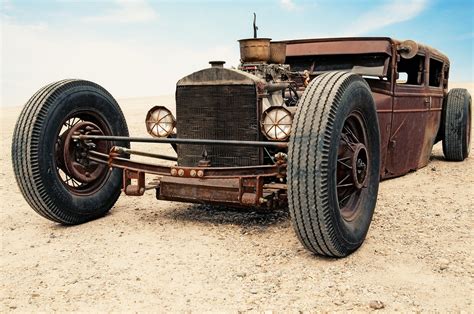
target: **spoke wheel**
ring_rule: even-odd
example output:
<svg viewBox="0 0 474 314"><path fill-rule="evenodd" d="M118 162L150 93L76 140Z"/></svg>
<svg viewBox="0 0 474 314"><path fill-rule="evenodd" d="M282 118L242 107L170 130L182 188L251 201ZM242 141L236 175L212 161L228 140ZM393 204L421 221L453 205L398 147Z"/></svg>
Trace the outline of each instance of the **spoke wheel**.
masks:
<svg viewBox="0 0 474 314"><path fill-rule="evenodd" d="M368 142L365 122L360 112L353 112L347 118L342 129L338 151L337 168L336 175L338 204L341 215L345 220L350 221L356 216L360 208L359 203L361 194L367 186L367 181L369 170L369 164L370 160L366 147Z"/></svg>
<svg viewBox="0 0 474 314"><path fill-rule="evenodd" d="M288 149L288 192L289 208L294 229L303 245L312 252L322 255L334 257L345 257L361 246L369 229L376 203L380 174L380 135L374 100L370 88L365 80L356 74L344 72L329 72L316 77L307 87L300 100L293 123Z"/></svg>
<svg viewBox="0 0 474 314"><path fill-rule="evenodd" d="M83 112L81 113L76 113L64 119L62 126L58 133L55 148L56 171L59 178L66 188L76 195L89 195L100 189L104 181L106 181L109 174L107 166L91 161L87 157L90 149L103 153L108 153L111 148L110 142L93 140L79 141L73 139L72 135L112 135L104 121L93 112Z"/></svg>
<svg viewBox="0 0 474 314"><path fill-rule="evenodd" d="M112 146L129 147L129 143L120 141L76 140L72 136L82 134L128 136L128 129L122 111L113 97L102 87L92 82L80 80L65 80L55 82L40 89L26 104L20 115L14 131L12 143L12 158L16 181L25 199L37 213L50 220L64 224L80 224L104 216L113 206L121 193L123 174L122 169L111 169L106 165L98 164L88 159L88 154L92 150L107 154Z"/></svg>

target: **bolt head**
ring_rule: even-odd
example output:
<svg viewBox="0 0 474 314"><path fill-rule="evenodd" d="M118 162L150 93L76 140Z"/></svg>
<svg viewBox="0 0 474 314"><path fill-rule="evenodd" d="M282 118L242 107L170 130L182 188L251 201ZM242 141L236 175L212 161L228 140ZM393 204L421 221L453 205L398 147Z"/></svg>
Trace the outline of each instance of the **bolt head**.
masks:
<svg viewBox="0 0 474 314"><path fill-rule="evenodd" d="M171 168L171 174L172 176L176 176L177 175L177 171L174 167L172 170Z"/></svg>
<svg viewBox="0 0 474 314"><path fill-rule="evenodd" d="M184 176L184 170L183 169L179 169L178 171L178 175L180 176Z"/></svg>

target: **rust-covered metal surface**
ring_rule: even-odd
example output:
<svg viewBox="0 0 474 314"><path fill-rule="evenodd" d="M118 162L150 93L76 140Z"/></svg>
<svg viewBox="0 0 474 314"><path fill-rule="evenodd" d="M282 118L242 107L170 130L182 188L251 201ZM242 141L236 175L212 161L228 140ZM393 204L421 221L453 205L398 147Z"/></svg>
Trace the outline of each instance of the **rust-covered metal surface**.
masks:
<svg viewBox="0 0 474 314"><path fill-rule="evenodd" d="M374 96L379 121L381 141L381 178L387 178L399 176L427 165L432 148L438 137L438 133L441 117L443 99L447 92L447 81L450 63L448 58L442 53L428 46L418 43L417 58L422 61L416 70L418 75L416 82L409 82L402 84L397 81L403 59L397 49L402 41L386 37L357 37L355 38L334 38L293 40L285 41L287 45L287 60L301 60L306 57L314 63L314 56L327 56L350 55L354 56L367 54L375 56L381 54L386 56L383 73L379 78L371 76L369 71L363 72ZM431 59L436 61L443 66L436 84L431 82L433 68L430 63Z"/></svg>
<svg viewBox="0 0 474 314"><path fill-rule="evenodd" d="M200 166L188 167L176 165L172 167L153 163L139 162L124 158L119 147L113 147L108 155L94 150L89 151L89 159L98 164L110 167L123 169L123 190L125 194L133 196L142 196L147 188L157 188L157 198L167 200L200 203L211 203L233 205L273 207L286 203L286 185L269 183L267 179L274 181L286 177L286 161L282 159L277 160L273 165L266 165L239 167L210 167ZM157 183L147 187L145 180L145 174L161 176Z"/></svg>
<svg viewBox="0 0 474 314"><path fill-rule="evenodd" d="M245 73L223 68L212 67L192 74L180 80L177 85L176 94L177 129L177 138L196 139L204 138L214 140L239 140L256 141L261 139L261 134L259 126L259 113L257 93L257 84L261 81L256 77ZM189 166L196 165L205 153L213 166L247 166L258 165L262 163L262 149L253 147L227 147L211 145L198 146L194 145L178 144L178 165Z"/></svg>
<svg viewBox="0 0 474 314"><path fill-rule="evenodd" d="M324 38L320 39L306 39L285 41L287 45L287 57L315 55L330 55L353 54L380 53L392 54L391 44L389 38Z"/></svg>
<svg viewBox="0 0 474 314"><path fill-rule="evenodd" d="M381 176L383 176L386 165L388 148L390 139L390 133L392 122L392 97L389 88L385 89L374 89L373 84L369 84L372 89L373 95L377 108L377 112L379 124L380 136L380 145L381 149L380 162Z"/></svg>
<svg viewBox="0 0 474 314"><path fill-rule="evenodd" d="M260 206L273 207L286 203L286 154L287 142L268 142L263 136L259 128L263 98L269 96L265 92L287 88L287 83L268 82L255 75L237 70L214 66L188 75L178 82L176 95L178 128L177 138L158 139L128 138L132 141L165 142L177 144L177 165L169 166L133 161L123 157L124 153L174 160L174 157L138 152L125 148L115 147L107 154L91 151L89 157L92 161L112 167L124 169L123 190L127 195L142 195L150 186L146 185L145 174L160 176L151 187L157 189L157 198L165 200L245 206ZM293 73L304 73L305 82L326 71L351 69L365 78L370 87L375 101L380 130L381 148L380 178L396 177L424 166L428 163L433 144L440 139L438 134L444 97L447 92L447 79L449 75L449 61L445 55L430 47L418 44L416 54L409 57L401 55L399 47L403 42L388 38L378 37L374 38L347 38L298 40L286 41L286 63L292 67ZM272 162L264 161L264 151L268 154L267 148L273 152ZM404 72L408 75L404 82L398 80ZM103 137L112 140L121 140L114 136ZM302 84L298 90L302 92L307 84Z"/></svg>
<svg viewBox="0 0 474 314"><path fill-rule="evenodd" d="M434 49L424 45L419 44L419 50L414 60L419 59L419 64L417 70L417 82L398 83L396 79L398 73L405 71L410 71L411 67L402 67L403 58L392 59L392 99L393 103L392 122L389 144L387 155L389 159L387 160L384 177L392 177L399 176L427 165L431 151L437 137L441 119L443 99L447 92L447 79L449 68L449 60L445 55ZM441 68L439 75L439 82L433 83L430 77L435 70L430 64L430 60L436 60L440 62ZM393 39L394 49L400 42Z"/></svg>
<svg viewBox="0 0 474 314"><path fill-rule="evenodd" d="M296 56L322 55L333 54L353 54L376 53L385 53L388 55L398 55L395 48L403 41L387 37L347 37L343 38L328 38L306 39L288 40L284 41L287 45L287 57ZM449 64L449 60L447 56L436 49L429 46L418 43L419 48L422 53L430 52L430 54L441 59Z"/></svg>

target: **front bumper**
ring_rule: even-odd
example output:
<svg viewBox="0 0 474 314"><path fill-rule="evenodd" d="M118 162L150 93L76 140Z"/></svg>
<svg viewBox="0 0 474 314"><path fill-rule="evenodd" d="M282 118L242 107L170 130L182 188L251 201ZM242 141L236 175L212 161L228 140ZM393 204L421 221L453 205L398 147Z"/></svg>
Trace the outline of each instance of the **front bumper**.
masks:
<svg viewBox="0 0 474 314"><path fill-rule="evenodd" d="M165 200L208 204L217 204L237 206L250 206L273 207L286 204L286 184L277 182L285 182L286 176L286 160L278 158L273 165L250 166L242 167L192 167L170 166L134 161L126 158L114 147L109 154L93 151L89 151L89 160L96 162L106 164L111 168L123 169L123 192L128 195L137 196L143 195L145 190L154 188L158 199ZM145 174L156 175L155 181L146 185Z"/></svg>

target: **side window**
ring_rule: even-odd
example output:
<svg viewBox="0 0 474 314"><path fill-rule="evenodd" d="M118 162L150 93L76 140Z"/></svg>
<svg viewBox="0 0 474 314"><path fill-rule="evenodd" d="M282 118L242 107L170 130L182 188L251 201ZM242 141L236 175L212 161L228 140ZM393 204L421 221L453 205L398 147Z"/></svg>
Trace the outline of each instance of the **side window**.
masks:
<svg viewBox="0 0 474 314"><path fill-rule="evenodd" d="M424 71L424 56L418 55L410 59L405 59L401 58L397 65L397 69L398 75L397 84L422 85L423 85Z"/></svg>
<svg viewBox="0 0 474 314"><path fill-rule="evenodd" d="M430 58L429 63L429 86L439 87L441 86L442 76L443 64L442 62L435 59Z"/></svg>

